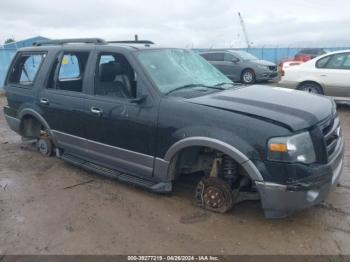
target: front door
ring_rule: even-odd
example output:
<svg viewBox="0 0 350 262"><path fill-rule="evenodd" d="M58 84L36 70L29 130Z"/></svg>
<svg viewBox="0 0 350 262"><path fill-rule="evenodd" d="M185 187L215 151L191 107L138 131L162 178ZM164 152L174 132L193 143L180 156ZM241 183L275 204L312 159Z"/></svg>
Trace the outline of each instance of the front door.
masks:
<svg viewBox="0 0 350 262"><path fill-rule="evenodd" d="M87 106L89 110L88 118L87 137L88 149L94 161L112 168L140 176L151 176L153 171L155 148L155 138L157 114L157 109L152 101L152 97L147 94L147 90L145 82L137 79L138 74L131 65L124 55L117 53L96 53L96 67L95 72L94 87L87 102Z"/></svg>

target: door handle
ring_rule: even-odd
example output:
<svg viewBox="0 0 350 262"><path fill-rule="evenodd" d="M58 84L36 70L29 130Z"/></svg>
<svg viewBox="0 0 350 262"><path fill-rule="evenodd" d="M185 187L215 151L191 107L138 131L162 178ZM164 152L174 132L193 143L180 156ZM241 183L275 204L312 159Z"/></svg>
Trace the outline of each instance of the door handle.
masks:
<svg viewBox="0 0 350 262"><path fill-rule="evenodd" d="M328 75L325 74L323 74L319 76L323 77L326 77Z"/></svg>
<svg viewBox="0 0 350 262"><path fill-rule="evenodd" d="M91 113L92 113L99 116L103 113L103 110L99 108L93 107L90 108Z"/></svg>
<svg viewBox="0 0 350 262"><path fill-rule="evenodd" d="M49 100L45 98L41 98L40 101L41 104L48 105L49 104Z"/></svg>

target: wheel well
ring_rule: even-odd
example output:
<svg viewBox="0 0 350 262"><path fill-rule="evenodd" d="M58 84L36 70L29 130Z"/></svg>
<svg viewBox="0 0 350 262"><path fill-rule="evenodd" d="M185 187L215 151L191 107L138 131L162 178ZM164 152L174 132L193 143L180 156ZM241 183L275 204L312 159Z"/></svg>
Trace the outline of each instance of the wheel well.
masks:
<svg viewBox="0 0 350 262"><path fill-rule="evenodd" d="M40 137L41 131L44 130L44 127L39 120L35 117L31 115L27 114L22 117L20 125L20 132L23 137L32 138L36 138Z"/></svg>
<svg viewBox="0 0 350 262"><path fill-rule="evenodd" d="M308 81L304 81L300 83L299 83L296 89L300 90L298 89L300 89L302 85L310 83L310 84L314 84L318 86L320 89L322 94L324 94L324 92L323 88L320 84L315 81L307 80Z"/></svg>
<svg viewBox="0 0 350 262"><path fill-rule="evenodd" d="M244 176L250 178L249 175L241 165L235 160L229 156L218 150L209 147L201 146L190 146L183 149L176 153L174 157L171 159L169 167L169 176L172 180L176 180L182 175L201 172L205 175L209 176L213 176L213 166L218 159L221 164L223 158L230 159L231 164L235 166L234 170L235 170L237 176ZM222 166L218 170L217 176L223 176Z"/></svg>

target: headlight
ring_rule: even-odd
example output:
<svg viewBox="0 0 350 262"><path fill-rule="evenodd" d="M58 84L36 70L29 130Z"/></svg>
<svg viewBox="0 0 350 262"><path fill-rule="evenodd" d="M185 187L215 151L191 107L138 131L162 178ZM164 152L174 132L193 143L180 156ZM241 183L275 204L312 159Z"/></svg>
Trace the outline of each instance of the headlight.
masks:
<svg viewBox="0 0 350 262"><path fill-rule="evenodd" d="M258 68L265 69L269 69L269 67L265 65L257 65Z"/></svg>
<svg viewBox="0 0 350 262"><path fill-rule="evenodd" d="M315 152L311 138L309 132L305 132L293 136L287 137L279 137L271 138L268 142L268 160L276 161L287 162L293 163L298 162L309 164L315 162L316 159Z"/></svg>

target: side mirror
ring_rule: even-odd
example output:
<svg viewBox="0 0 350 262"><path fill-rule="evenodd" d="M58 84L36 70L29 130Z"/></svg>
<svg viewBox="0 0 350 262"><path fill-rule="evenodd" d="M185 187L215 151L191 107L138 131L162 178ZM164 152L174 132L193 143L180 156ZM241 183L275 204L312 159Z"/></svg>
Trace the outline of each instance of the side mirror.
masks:
<svg viewBox="0 0 350 262"><path fill-rule="evenodd" d="M238 63L240 60L237 58L233 58L235 59L232 59L233 64L234 63Z"/></svg>
<svg viewBox="0 0 350 262"><path fill-rule="evenodd" d="M146 100L147 96L148 95L144 94L140 96L132 99L129 99L130 103L137 103L135 104L141 103Z"/></svg>

